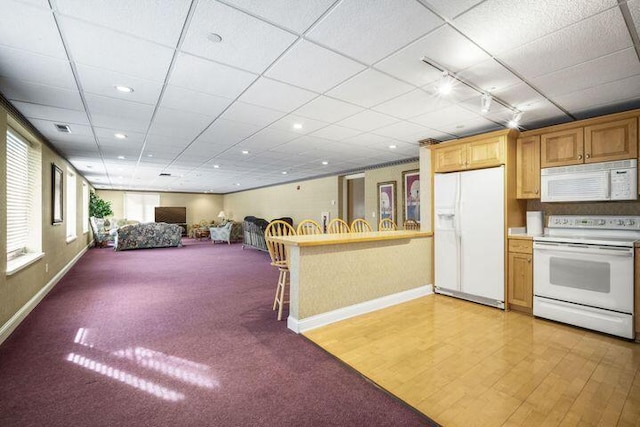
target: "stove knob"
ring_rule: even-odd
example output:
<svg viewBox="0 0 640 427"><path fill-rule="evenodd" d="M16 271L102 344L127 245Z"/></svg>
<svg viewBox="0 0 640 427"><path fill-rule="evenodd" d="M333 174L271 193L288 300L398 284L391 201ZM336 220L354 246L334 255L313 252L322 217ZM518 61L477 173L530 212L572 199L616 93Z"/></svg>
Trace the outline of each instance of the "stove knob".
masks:
<svg viewBox="0 0 640 427"><path fill-rule="evenodd" d="M601 219L599 220L598 221L598 225L605 225L606 223L606 221L602 219Z"/></svg>
<svg viewBox="0 0 640 427"><path fill-rule="evenodd" d="M617 221L618 225L624 225L624 220L620 219Z"/></svg>
<svg viewBox="0 0 640 427"><path fill-rule="evenodd" d="M629 220L626 220L626 224L627 226L631 226L635 225L635 221L631 219L627 219Z"/></svg>

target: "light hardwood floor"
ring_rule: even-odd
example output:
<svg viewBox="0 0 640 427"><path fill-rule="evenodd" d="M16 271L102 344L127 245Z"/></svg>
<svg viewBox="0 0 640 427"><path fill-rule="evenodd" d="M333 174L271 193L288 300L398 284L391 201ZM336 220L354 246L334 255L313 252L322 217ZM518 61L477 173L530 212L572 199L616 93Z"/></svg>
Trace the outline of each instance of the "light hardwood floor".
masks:
<svg viewBox="0 0 640 427"><path fill-rule="evenodd" d="M407 303L350 319L308 332L304 335L378 384L444 426L530 426L563 425L640 426L640 344L532 317L515 312L507 312L439 295L431 295Z"/></svg>

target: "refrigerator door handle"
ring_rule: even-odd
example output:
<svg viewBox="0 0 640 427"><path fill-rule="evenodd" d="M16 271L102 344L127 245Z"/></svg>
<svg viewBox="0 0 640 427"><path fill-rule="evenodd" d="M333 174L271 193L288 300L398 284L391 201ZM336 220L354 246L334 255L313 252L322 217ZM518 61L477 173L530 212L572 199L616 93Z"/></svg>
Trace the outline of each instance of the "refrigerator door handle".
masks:
<svg viewBox="0 0 640 427"><path fill-rule="evenodd" d="M461 231L461 211L462 197L461 193L462 187L461 182L462 180L459 174L457 182L456 196L455 213L455 227L457 262L456 262L458 270L457 279L457 288L459 291L463 291L462 286L464 282L462 275L463 275L462 240Z"/></svg>

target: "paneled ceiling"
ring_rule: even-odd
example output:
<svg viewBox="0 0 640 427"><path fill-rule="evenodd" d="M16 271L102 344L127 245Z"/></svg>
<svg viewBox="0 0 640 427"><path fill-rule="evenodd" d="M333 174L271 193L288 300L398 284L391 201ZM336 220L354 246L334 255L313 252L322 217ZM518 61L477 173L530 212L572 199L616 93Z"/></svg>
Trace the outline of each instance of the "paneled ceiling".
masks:
<svg viewBox="0 0 640 427"><path fill-rule="evenodd" d="M640 0L419 0L223 0L2 0L0 19L0 91L96 188L227 193L290 181L365 169L369 166L417 158L419 140L430 138L444 140L504 128L517 112L522 112L521 130L640 107ZM438 92L446 70L454 88L448 96ZM493 97L489 112L480 109L483 92ZM72 133L59 133L54 124L67 124ZM116 90L116 85L132 88L130 94Z"/></svg>

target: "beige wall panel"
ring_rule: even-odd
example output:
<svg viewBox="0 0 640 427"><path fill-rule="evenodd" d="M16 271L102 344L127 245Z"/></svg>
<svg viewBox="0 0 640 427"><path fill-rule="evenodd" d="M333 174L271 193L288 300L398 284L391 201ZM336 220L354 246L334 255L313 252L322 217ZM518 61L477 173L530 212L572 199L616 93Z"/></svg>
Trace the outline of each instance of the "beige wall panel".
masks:
<svg viewBox="0 0 640 427"><path fill-rule="evenodd" d="M419 168L419 161L399 165L365 171L365 218L370 224L374 230L377 230L379 221L378 214L377 183L396 181L396 222L399 228L402 228L403 216L402 187L402 172L407 171L414 170ZM423 212L421 205L421 216Z"/></svg>
<svg viewBox="0 0 640 427"><path fill-rule="evenodd" d="M337 176L311 180L230 194L224 195L224 203L225 213L235 220L240 222L246 216L254 216L270 220L284 216L292 217L296 224L305 219L321 220L321 212L330 212L330 218L335 218L338 214L339 196Z"/></svg>
<svg viewBox="0 0 640 427"><path fill-rule="evenodd" d="M292 299L297 296L298 304L292 302L292 315L299 320L334 310L430 284L431 264L431 238L417 238L392 241L383 241L335 245L299 247L299 277L292 274ZM304 283L304 287L297 284Z"/></svg>

